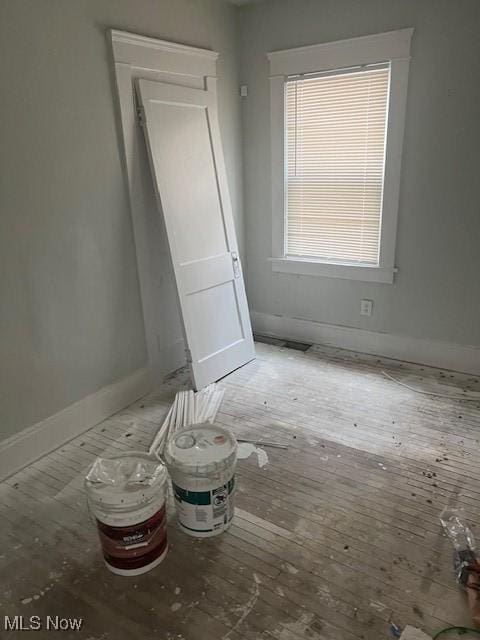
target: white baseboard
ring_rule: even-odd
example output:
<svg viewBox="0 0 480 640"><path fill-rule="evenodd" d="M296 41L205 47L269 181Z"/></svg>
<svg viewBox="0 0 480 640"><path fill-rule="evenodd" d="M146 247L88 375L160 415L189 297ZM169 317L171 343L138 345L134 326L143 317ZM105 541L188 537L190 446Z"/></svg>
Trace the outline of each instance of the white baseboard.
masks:
<svg viewBox="0 0 480 640"><path fill-rule="evenodd" d="M324 345L426 365L480 376L480 346L467 346L451 343L407 337L327 324L252 311L251 316L254 331L258 334L316 344Z"/></svg>
<svg viewBox="0 0 480 640"><path fill-rule="evenodd" d="M92 427L146 394L151 389L151 378L147 368L142 368L121 380L101 389L40 422L25 429L0 443L0 480L12 474L37 459L53 450Z"/></svg>

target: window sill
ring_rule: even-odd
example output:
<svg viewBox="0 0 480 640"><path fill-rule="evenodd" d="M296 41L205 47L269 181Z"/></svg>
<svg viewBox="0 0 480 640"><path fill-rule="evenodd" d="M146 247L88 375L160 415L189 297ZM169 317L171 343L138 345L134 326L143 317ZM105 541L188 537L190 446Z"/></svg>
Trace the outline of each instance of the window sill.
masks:
<svg viewBox="0 0 480 640"><path fill-rule="evenodd" d="M366 282L375 282L392 284L394 280L394 275L396 268L364 266L360 265L335 264L311 260L305 260L297 258L271 258L272 270L276 272L304 275L329 277L363 281Z"/></svg>

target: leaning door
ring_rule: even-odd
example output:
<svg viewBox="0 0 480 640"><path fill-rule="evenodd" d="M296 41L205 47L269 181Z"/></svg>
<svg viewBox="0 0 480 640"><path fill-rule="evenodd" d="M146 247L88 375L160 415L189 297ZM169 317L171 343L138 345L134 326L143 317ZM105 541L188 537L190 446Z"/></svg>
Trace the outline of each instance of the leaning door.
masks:
<svg viewBox="0 0 480 640"><path fill-rule="evenodd" d="M241 265L238 252L221 145L216 109L216 94L214 90L201 90L139 79L137 86L143 125L157 197L165 222L194 384L197 389L217 380L255 357L254 347Z"/></svg>

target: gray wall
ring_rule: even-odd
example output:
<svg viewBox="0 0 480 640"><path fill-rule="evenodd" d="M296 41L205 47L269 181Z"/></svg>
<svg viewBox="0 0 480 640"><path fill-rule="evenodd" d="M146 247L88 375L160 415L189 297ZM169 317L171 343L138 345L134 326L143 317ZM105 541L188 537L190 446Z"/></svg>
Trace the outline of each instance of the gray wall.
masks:
<svg viewBox="0 0 480 640"><path fill-rule="evenodd" d="M243 241L240 123L236 51L235 8L219 0L2 0L0 7L0 77L3 91L0 103L0 223L0 440L29 426L146 364L145 340L131 222L121 162L110 59L104 29L113 27L219 51L219 101L222 135L240 245Z"/></svg>
<svg viewBox="0 0 480 640"><path fill-rule="evenodd" d="M480 2L476 0L272 0L240 9L241 78L250 88L243 109L245 202L247 233L248 293L251 309L261 312L421 338L428 338L480 346L480 180L478 174L480 146ZM272 273L267 257L271 255L271 207L270 184L269 91L267 51L325 42L402 28L414 26L403 163L396 259L399 272L394 285L365 283L338 279ZM375 300L374 314L370 319L359 315L360 300L364 297Z"/></svg>
<svg viewBox="0 0 480 640"><path fill-rule="evenodd" d="M0 440L27 427L146 364L146 351L133 236L122 169L106 28L123 29L219 51L219 100L222 135L240 247L244 247L242 208L241 126L238 88L236 19L239 15L243 81L249 84L249 96L243 103L247 273L250 306L257 311L419 337L427 337L467 344L480 344L478 273L480 269L480 181L477 176L480 123L478 108L480 101L480 3L475 0L276 0L237 9L220 0L4 0L0 4L0 78L3 86L0 107ZM415 26L406 131L397 250L398 276L395 285L377 285L341 280L272 273L268 262L271 240L268 68L265 51L408 27ZM375 313L370 319L359 316L359 301L364 296L375 300Z"/></svg>

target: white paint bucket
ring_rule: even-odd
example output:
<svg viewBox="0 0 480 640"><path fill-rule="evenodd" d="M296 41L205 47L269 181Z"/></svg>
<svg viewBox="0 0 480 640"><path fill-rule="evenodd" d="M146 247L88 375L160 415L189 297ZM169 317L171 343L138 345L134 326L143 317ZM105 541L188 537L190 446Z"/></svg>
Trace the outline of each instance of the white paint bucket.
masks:
<svg viewBox="0 0 480 640"><path fill-rule="evenodd" d="M137 575L147 572L162 561L168 550L166 530L166 505L167 471L162 463L148 455L133 452L110 459L97 458L85 480L89 508L96 521L106 567L114 573L121 575Z"/></svg>
<svg viewBox="0 0 480 640"><path fill-rule="evenodd" d="M197 537L208 537L217 535L227 529L231 523L234 513L235 472L237 445L235 438L229 431L214 424L206 423L187 428L178 433L166 444L165 459L172 481L178 521L180 528L187 534Z"/></svg>

